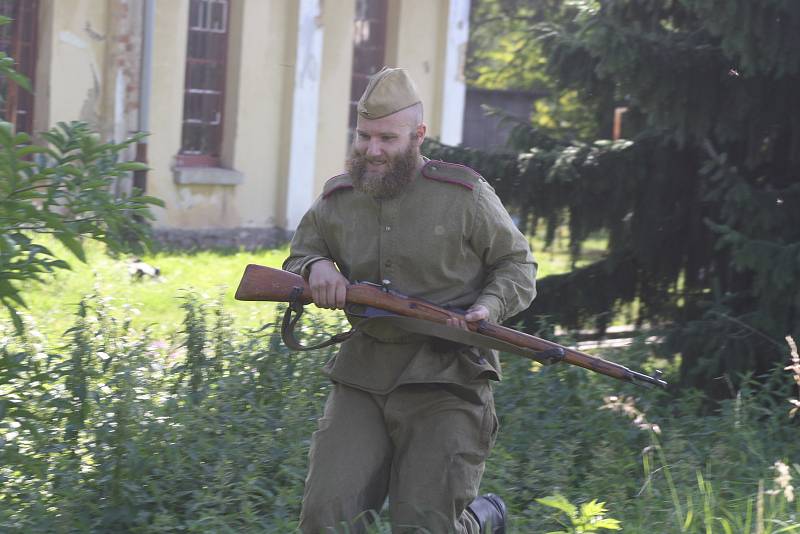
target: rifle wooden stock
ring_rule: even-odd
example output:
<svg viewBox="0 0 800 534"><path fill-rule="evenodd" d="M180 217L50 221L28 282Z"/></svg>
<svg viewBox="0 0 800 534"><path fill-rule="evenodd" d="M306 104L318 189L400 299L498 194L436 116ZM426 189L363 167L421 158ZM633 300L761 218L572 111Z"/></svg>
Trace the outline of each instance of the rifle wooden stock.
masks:
<svg viewBox="0 0 800 534"><path fill-rule="evenodd" d="M621 365L509 328L484 321L467 323L471 331L520 347L536 351L559 349L564 351L564 362L621 380L641 385L666 387L667 383L660 379L660 372L650 376L631 370ZM304 304L312 303L311 291L306 281L300 276L286 271L250 264L246 268L235 296L236 300L290 302L296 299ZM432 303L399 294L372 284L355 283L348 285L346 299L348 303L370 306L403 316L445 324L448 318L464 317L459 312L443 308Z"/></svg>

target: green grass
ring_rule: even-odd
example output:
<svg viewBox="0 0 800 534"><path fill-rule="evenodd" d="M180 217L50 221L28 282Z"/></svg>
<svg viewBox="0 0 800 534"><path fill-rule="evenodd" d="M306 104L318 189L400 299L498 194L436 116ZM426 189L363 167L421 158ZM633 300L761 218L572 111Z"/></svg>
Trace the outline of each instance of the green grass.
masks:
<svg viewBox="0 0 800 534"><path fill-rule="evenodd" d="M53 240L46 240L45 244L59 257L67 259L73 269L58 271L52 276L45 276L44 283L33 283L22 293L29 307L25 311L48 337L58 336L71 326L75 312L82 298L92 294L108 300L114 307L127 306L132 308L133 325L139 329L150 328L154 335L163 337L176 330L182 317L181 296L190 290L212 301L222 295L222 302L239 327L255 327L274 320L275 304L266 302L239 302L234 300L233 295L245 267L249 262L278 268L288 255L288 246L255 252L241 251L227 251L163 252L143 257L144 261L159 268L162 274L156 279L135 279L128 272L129 257L112 258L105 254L101 246L93 242L87 243L87 263L83 263L71 256L65 248ZM539 264L539 277L567 272L572 268L567 248L569 236L563 230L552 246L545 250L543 240L537 237L531 239L534 254ZM605 238L597 237L586 242L579 265L595 260L605 249ZM311 313L327 314L312 308Z"/></svg>
<svg viewBox="0 0 800 534"><path fill-rule="evenodd" d="M108 300L114 307L127 306L131 308L134 327L141 329L149 327L155 336L164 336L177 329L183 315L180 296L191 290L211 300L221 297L223 303L238 325L246 328L270 322L274 318L275 304L264 302L239 302L234 300L233 295L246 265L250 262L279 268L288 253L288 247L255 252L239 251L235 252L203 251L188 253L159 253L141 258L146 262L159 268L162 274L156 279L145 278L138 281L130 275L128 269L129 257L110 258L97 243L87 243L87 263L83 263L68 254L58 243L48 242L48 247L57 255L68 260L73 269L58 271L52 276L46 276L44 283L31 285L23 295L29 307L26 311L43 332L50 336L58 336L72 325L77 307L82 298L93 294Z"/></svg>

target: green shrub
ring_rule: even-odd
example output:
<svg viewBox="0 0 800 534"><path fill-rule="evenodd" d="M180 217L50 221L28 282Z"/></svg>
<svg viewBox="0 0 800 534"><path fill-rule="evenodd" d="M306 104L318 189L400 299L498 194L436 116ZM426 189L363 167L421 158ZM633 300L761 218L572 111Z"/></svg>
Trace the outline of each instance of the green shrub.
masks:
<svg viewBox="0 0 800 534"><path fill-rule="evenodd" d="M149 210L152 205L164 205L160 200L139 194L135 189L132 194L114 194L112 184L131 171L147 168L141 163L119 161L120 154L139 139L141 135L120 143L102 143L84 122L62 123L40 136L48 143L43 146L35 145L26 133L14 133L12 124L0 121L0 235L0 300L9 312L18 331L23 327L16 310L25 306L22 294L22 282L43 281L43 275L59 269L69 269L69 264L55 255L38 238L45 234L55 236L78 260L85 261L86 257L82 240L88 238L103 242L111 252L133 251L140 252L148 241L149 227L145 223L152 215Z"/></svg>
<svg viewBox="0 0 800 534"><path fill-rule="evenodd" d="M79 305L62 347L51 348L27 317L21 335L5 324L0 344L0 531L13 533L90 532L290 532L296 528L306 468L308 445L329 388L319 369L330 352L293 354L285 349L276 330L277 318L259 330L237 330L219 301L208 302L189 292L184 294L184 324L169 341L154 340L147 331L134 330L126 310L111 309L107 299L90 295ZM562 526L578 532L582 521L617 518L626 533L799 532L800 506L789 488L800 475L795 425L787 414L794 384L783 368L759 380L743 378L743 387L715 413L703 413L702 395L689 391L676 398L665 392L642 389L568 366L533 367L529 360L507 355L504 381L494 388L501 430L483 480L482 491L501 494L509 506L509 533L547 532L558 528L546 497L558 494L577 511ZM644 344L625 351L616 350L609 358L627 365L640 365L650 355ZM309 314L308 333L337 327L330 315ZM381 515L371 531L389 533L388 520ZM597 509L600 500L608 511Z"/></svg>

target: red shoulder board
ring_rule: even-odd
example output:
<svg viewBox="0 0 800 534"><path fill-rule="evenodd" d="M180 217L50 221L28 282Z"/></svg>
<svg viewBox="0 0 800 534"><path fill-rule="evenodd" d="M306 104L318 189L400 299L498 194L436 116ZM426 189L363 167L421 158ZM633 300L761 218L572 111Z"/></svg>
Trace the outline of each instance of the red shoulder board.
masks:
<svg viewBox="0 0 800 534"><path fill-rule="evenodd" d="M467 189L473 190L477 182L482 179L480 175L472 169L463 165L456 164L440 161L431 160L422 167L422 173L424 177L437 181L458 185Z"/></svg>
<svg viewBox="0 0 800 534"><path fill-rule="evenodd" d="M338 191L341 191L349 189L353 189L353 184L348 174L342 174L329 179L325 184L323 189L322 198L326 199L334 193Z"/></svg>

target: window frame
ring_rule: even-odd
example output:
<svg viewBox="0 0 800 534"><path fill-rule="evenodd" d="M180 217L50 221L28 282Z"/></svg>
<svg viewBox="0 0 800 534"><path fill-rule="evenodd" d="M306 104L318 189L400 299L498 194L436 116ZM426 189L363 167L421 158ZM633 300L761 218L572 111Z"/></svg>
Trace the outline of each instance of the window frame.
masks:
<svg viewBox="0 0 800 534"><path fill-rule="evenodd" d="M4 44L0 38L0 49L5 49L7 54L15 60L15 70L28 78L32 89L35 85L35 78L38 55L38 34L39 0L10 0L14 2L10 10L10 15L7 10L5 15L14 20L5 27L9 34L8 40ZM13 124L17 132L33 133L35 105L34 93L26 90L10 79L3 80L6 89L0 108L0 112L5 120ZM3 0L2 5L10 5L9 0Z"/></svg>
<svg viewBox="0 0 800 534"><path fill-rule="evenodd" d="M231 8L229 0L189 0L189 18L187 30L187 41L183 95L183 112L180 147L176 160L177 167L221 167L221 153L223 148L226 99L226 84L229 65L230 16ZM213 123L187 117L190 95L201 95L212 94L218 95L217 118ZM211 135L215 136L213 149L205 153L190 152L185 149L186 126L198 123L205 126L204 136ZM201 88L189 86L192 82L191 71L193 66L198 64L212 64L221 65L221 74L214 89ZM193 33L224 34L221 47L205 57L194 56L191 49ZM223 30L209 27L214 5L223 5ZM206 12L200 6L196 20L192 20L193 4L209 6ZM205 26L196 22L205 17ZM211 55L217 55L219 59L214 59ZM207 130L214 130L211 134Z"/></svg>

